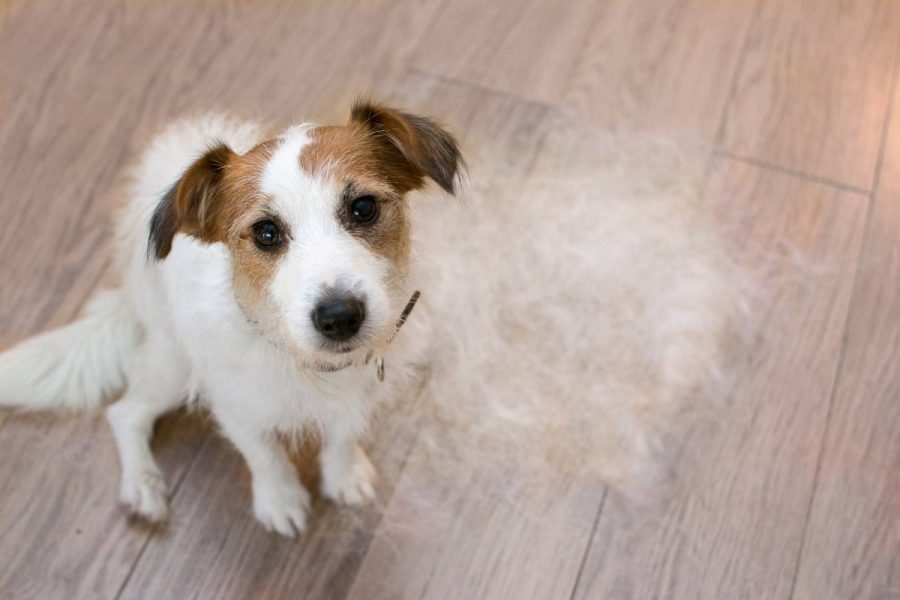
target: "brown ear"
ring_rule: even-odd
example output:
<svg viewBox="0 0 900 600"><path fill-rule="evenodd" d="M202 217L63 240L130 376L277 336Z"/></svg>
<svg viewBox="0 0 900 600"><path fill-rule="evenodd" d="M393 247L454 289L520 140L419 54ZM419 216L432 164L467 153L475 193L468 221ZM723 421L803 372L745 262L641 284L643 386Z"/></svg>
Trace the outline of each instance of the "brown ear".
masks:
<svg viewBox="0 0 900 600"><path fill-rule="evenodd" d="M449 193L454 193L454 186L458 171L464 164L455 139L437 123L429 118L413 115L394 109L385 107L363 100L358 100L354 105L351 112L351 121L362 124L399 154L407 171L408 188L416 189L422 186L424 177L429 177Z"/></svg>
<svg viewBox="0 0 900 600"><path fill-rule="evenodd" d="M209 150L192 164L182 177L170 189L160 201L151 218L150 226L148 252L159 261L166 258L170 252L174 236L179 232L188 234L208 242L218 241L221 236L220 228L216 226L221 206L217 200L220 195L225 166L237 155L226 144L218 144Z"/></svg>

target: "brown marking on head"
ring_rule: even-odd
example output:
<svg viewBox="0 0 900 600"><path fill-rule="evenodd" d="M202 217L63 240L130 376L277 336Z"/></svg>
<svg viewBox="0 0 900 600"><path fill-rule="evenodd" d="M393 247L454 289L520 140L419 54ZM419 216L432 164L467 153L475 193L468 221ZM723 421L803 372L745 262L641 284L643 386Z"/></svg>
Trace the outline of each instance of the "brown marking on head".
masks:
<svg viewBox="0 0 900 600"><path fill-rule="evenodd" d="M383 155L392 158L386 166L397 174L405 170L403 177L412 184L409 189L416 189L423 184L423 178L428 177L449 193L453 194L457 175L463 163L455 138L435 121L427 117L418 116L363 100L358 100L351 110L351 125L356 124L362 126L380 147Z"/></svg>
<svg viewBox="0 0 900 600"><path fill-rule="evenodd" d="M375 252L402 266L408 261L410 242L409 222L404 196L407 192L423 187L426 177L433 180L449 193L454 193L454 182L462 162L455 139L431 119L361 101L354 105L347 125L319 127L311 132L312 142L304 148L299 159L301 168L308 173L331 177L343 186L344 192L337 216L346 229L366 243ZM369 195L377 199L379 214L377 220L370 224L362 225L353 222L351 206L354 199Z"/></svg>

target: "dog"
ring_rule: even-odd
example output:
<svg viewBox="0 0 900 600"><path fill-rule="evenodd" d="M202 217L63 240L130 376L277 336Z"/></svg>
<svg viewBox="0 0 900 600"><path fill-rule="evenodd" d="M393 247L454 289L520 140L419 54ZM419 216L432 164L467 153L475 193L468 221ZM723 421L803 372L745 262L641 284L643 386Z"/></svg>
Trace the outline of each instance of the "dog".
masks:
<svg viewBox="0 0 900 600"><path fill-rule="evenodd" d="M321 494L339 504L358 505L373 500L375 471L360 443L376 408L386 399L392 372L411 362L409 344L391 343L399 318L416 289L410 273L412 235L407 194L432 181L452 195L464 164L456 140L437 121L360 99L345 125L298 124L267 140L259 126L216 114L176 123L153 140L137 166L119 219L114 256L122 287L97 294L79 321L25 341L0 355L0 405L28 409L89 409L120 395L106 410L122 466L120 500L139 516L150 521L163 521L168 513L166 484L149 446L154 424L161 415L197 397L203 400L221 430L243 456L251 473L254 517L267 529L292 538L305 529L310 496L299 480L283 440L311 427L321 433Z"/></svg>

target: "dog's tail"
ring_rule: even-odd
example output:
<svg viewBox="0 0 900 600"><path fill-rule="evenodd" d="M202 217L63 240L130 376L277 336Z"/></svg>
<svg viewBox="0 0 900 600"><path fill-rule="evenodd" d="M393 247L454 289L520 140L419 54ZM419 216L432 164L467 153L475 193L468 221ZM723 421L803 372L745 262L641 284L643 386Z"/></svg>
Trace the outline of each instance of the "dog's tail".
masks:
<svg viewBox="0 0 900 600"><path fill-rule="evenodd" d="M88 304L82 317L69 325L36 336L0 354L0 407L16 407L26 410L62 409L79 410L97 407L107 398L124 387L126 365L140 342L142 334L140 325L127 299L121 290L99 292Z"/></svg>

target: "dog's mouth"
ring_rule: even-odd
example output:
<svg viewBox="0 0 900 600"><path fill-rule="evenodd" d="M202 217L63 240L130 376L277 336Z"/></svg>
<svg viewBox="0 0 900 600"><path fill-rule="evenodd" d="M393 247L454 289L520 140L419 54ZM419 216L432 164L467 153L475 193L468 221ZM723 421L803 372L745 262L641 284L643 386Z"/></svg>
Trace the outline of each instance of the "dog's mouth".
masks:
<svg viewBox="0 0 900 600"><path fill-rule="evenodd" d="M339 363L325 362L319 361L312 365L311 364L312 368L320 372L334 372L342 370L352 365L354 361L348 361L343 363Z"/></svg>
<svg viewBox="0 0 900 600"><path fill-rule="evenodd" d="M330 372L341 370L355 364L363 364L366 356L372 353L370 346L370 339L364 335L360 337L338 343L326 341L320 342L317 353L306 360L307 365L319 371Z"/></svg>
<svg viewBox="0 0 900 600"><path fill-rule="evenodd" d="M333 356L339 356L343 357L354 352L363 350L369 346L371 342L371 337L367 335L359 335L349 340L338 342L334 342L327 340L320 340L318 350L324 355L326 360Z"/></svg>

